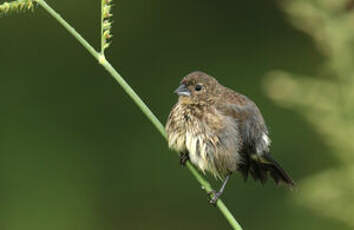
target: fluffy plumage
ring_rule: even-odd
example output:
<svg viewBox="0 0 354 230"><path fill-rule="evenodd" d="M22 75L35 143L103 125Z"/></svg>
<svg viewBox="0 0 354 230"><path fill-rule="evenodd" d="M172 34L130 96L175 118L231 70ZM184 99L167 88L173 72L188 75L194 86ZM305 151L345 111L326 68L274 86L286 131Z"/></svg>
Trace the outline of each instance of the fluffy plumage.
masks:
<svg viewBox="0 0 354 230"><path fill-rule="evenodd" d="M169 147L179 152L185 156L188 154L190 161L202 171L207 171L221 179L227 177L233 172L237 171L241 172L245 179L250 175L256 180L265 183L269 174L277 184L281 182L290 185L295 185L294 182L275 160L271 157L269 148L271 141L268 135L268 131L263 118L256 104L245 96L223 86L214 78L203 72L192 72L183 78L180 85L176 91L179 96L178 102L173 108L168 118L166 129Z"/></svg>

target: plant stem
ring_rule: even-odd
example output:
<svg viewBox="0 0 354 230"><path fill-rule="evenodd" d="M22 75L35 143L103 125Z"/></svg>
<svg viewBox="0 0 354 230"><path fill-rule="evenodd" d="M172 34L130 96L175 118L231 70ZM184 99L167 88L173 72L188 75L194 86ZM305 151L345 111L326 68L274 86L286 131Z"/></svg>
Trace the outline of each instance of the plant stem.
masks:
<svg viewBox="0 0 354 230"><path fill-rule="evenodd" d="M70 25L43 0L34 0L39 4L65 28L71 34L88 50L111 75L121 86L147 117L153 124L164 138L166 139L166 135L164 127L161 123L153 113L142 100L122 77L106 59L103 54L96 51L75 29ZM235 230L242 230L242 228L225 205L220 198L217 202L217 206L230 224ZM194 168L190 162L187 162L187 167L191 172L196 179L202 186L203 189L207 192L213 191L208 181L204 179L198 171Z"/></svg>

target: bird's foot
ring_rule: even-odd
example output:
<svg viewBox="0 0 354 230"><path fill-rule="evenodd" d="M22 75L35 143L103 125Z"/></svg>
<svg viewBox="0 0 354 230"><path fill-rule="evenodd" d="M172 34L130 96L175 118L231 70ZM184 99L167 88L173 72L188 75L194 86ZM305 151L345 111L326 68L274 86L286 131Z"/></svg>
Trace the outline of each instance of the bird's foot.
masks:
<svg viewBox="0 0 354 230"><path fill-rule="evenodd" d="M183 168L186 164L186 163L189 159L188 153L181 153L180 156L180 164Z"/></svg>
<svg viewBox="0 0 354 230"><path fill-rule="evenodd" d="M219 192L214 191L216 190L211 190L213 191L208 192L208 195L210 199L209 198L209 203L213 205L214 206L216 206L216 203L219 198L222 194L223 193L219 191Z"/></svg>

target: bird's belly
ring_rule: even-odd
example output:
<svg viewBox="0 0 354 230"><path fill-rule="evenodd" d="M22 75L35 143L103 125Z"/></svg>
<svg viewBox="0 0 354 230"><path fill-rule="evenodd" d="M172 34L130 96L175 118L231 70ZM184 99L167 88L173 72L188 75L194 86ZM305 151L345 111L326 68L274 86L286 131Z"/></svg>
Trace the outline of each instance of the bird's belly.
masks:
<svg viewBox="0 0 354 230"><path fill-rule="evenodd" d="M205 118L202 123L199 117L197 120L193 115L182 113L184 114L183 118L187 117L189 119L177 119L173 112L172 114L169 121L166 126L166 129L169 147L180 153L188 153L191 163L193 164L203 172L207 171L219 178L222 178L230 172L235 171L240 157L238 153L238 144L239 140L238 136L237 123L233 120L228 123L215 127L215 122L208 122L211 118ZM177 110L180 107L176 107Z"/></svg>
<svg viewBox="0 0 354 230"><path fill-rule="evenodd" d="M181 153L186 153L188 152L191 163L201 170L204 174L207 171L213 175L218 178L223 178L227 173L236 169L237 159L238 161L238 156L233 154L233 149L230 151L221 144L219 137L206 132L196 132L196 130L191 130L185 129L178 132L173 132L168 135L169 143L169 147Z"/></svg>
<svg viewBox="0 0 354 230"><path fill-rule="evenodd" d="M200 133L197 134L187 130L184 130L180 132L174 132L169 135L169 147L181 153L188 152L190 160L193 164L199 168L202 172L208 171L212 172L215 171L215 167L213 163L214 157L214 150L212 149L210 144L205 141L209 139Z"/></svg>
<svg viewBox="0 0 354 230"><path fill-rule="evenodd" d="M210 171L208 172L214 173L215 166L214 165L212 160L208 157L206 157L199 152L189 151L189 158L192 164L196 166L204 173L206 172L204 171Z"/></svg>
<svg viewBox="0 0 354 230"><path fill-rule="evenodd" d="M178 152L182 153L187 151L185 143L186 138L185 137L185 132L172 132L168 134L168 143L170 148L173 149Z"/></svg>
<svg viewBox="0 0 354 230"><path fill-rule="evenodd" d="M217 165L216 155L216 151L215 147L211 143L213 138L206 135L202 133L197 134L187 131L185 135L185 148L188 150L190 161L204 173L207 171L214 175L216 177L223 178L223 173Z"/></svg>
<svg viewBox="0 0 354 230"><path fill-rule="evenodd" d="M198 166L200 170L204 171L208 169L208 165L210 164L210 156L207 156L207 152L206 154L207 149L206 145L204 141L204 137L201 135L194 135L190 132L186 132L185 136L186 142L185 141L186 149L187 149L189 153L189 157L191 161L194 165Z"/></svg>

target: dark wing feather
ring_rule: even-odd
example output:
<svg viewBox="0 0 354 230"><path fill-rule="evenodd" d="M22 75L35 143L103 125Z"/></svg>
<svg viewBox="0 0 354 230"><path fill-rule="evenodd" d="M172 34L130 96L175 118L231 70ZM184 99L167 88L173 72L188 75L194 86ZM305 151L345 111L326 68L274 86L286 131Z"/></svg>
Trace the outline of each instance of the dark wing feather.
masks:
<svg viewBox="0 0 354 230"><path fill-rule="evenodd" d="M268 145L263 138L263 134L268 135L268 131L261 113L255 103L249 99L245 96L228 89L227 94L222 98L226 98L229 100L223 100L219 105L218 110L222 111L225 115L233 117L238 123L242 141L242 151L249 154L253 154L265 152L269 151Z"/></svg>
<svg viewBox="0 0 354 230"><path fill-rule="evenodd" d="M245 180L247 180L249 172L255 180L259 180L263 184L267 181L268 172L276 183L283 182L289 185L295 185L295 183L286 172L271 156L269 152L269 143L265 140L264 135L268 138L268 131L261 113L255 103L246 97L231 90L227 89L223 98L226 98L218 109L228 116L232 116L238 123L241 136L241 143L242 147L240 153L242 157L242 161L240 164L238 169L242 174Z"/></svg>

